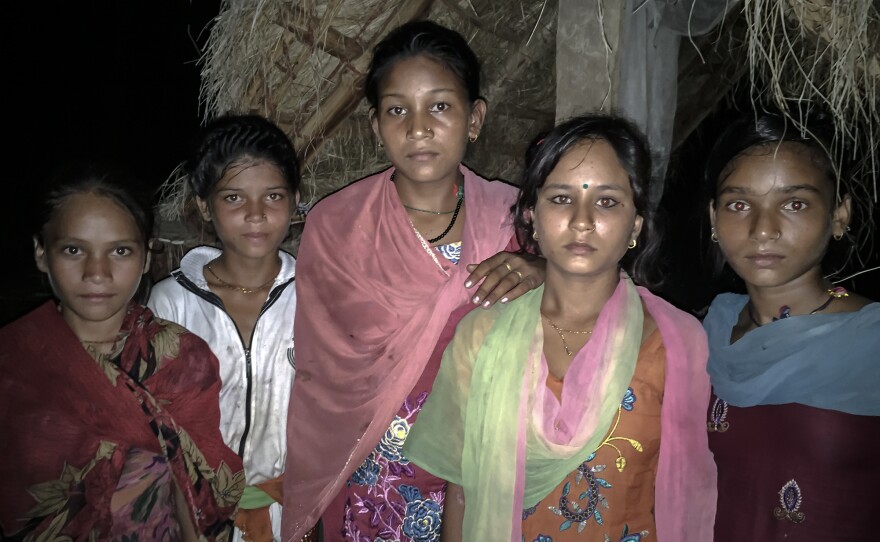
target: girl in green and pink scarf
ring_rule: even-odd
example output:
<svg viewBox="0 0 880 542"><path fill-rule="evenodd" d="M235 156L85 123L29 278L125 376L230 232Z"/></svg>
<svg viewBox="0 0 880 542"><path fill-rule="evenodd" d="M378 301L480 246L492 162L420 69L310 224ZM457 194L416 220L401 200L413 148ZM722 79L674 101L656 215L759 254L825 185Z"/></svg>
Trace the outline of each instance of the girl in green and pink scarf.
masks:
<svg viewBox="0 0 880 542"><path fill-rule="evenodd" d="M624 541L656 540L711 541L715 507L715 473L702 418L709 398L706 337L698 321L633 283L650 284L649 272L656 248L652 213L647 204L650 158L641 134L626 121L613 117L585 116L562 123L534 144L528 155L522 190L514 209L518 235L524 250L537 248L548 261L545 285L504 306L471 313L463 319L446 351L432 392L403 449L410 461L450 482L443 522L443 540L524 541L597 540Z"/></svg>

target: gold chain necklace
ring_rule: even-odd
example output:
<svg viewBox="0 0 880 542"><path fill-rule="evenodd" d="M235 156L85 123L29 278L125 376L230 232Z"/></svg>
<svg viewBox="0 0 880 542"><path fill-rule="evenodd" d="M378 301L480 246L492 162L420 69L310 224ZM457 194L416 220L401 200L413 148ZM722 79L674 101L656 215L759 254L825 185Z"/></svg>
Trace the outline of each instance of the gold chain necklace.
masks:
<svg viewBox="0 0 880 542"><path fill-rule="evenodd" d="M560 337L565 351L568 356L571 357L572 353L567 344L564 334L565 333L580 335L592 335L592 330L583 331L575 330L569 330L561 328L558 326L548 317L542 312L540 313L546 320L551 327L558 333Z"/></svg>
<svg viewBox="0 0 880 542"><path fill-rule="evenodd" d="M205 265L207 269L218 282L220 287L221 286L231 290L237 291L245 295L254 293L268 289L275 281L274 277L264 284L254 288L250 288L229 283L225 281L216 274L210 265Z"/></svg>

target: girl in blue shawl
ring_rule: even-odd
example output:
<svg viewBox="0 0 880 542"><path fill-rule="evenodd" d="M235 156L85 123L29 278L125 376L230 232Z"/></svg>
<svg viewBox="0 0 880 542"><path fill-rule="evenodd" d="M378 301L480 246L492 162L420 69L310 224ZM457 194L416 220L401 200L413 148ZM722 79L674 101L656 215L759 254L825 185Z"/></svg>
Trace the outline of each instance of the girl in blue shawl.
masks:
<svg viewBox="0 0 880 542"><path fill-rule="evenodd" d="M715 529L715 542L751 540L864 540L880 512L876 491L880 485L880 470L875 443L880 427L880 304L831 284L821 268L829 243L842 243L847 238L853 205L849 195L840 196L834 165L828 154L830 127L820 119L811 119L803 133L779 115L751 114L729 126L713 148L706 173L714 195L709 207L712 238L726 262L744 282L748 295L721 294L713 302L704 322L710 345L709 371L714 392L708 418L709 442L718 466L719 496Z"/></svg>

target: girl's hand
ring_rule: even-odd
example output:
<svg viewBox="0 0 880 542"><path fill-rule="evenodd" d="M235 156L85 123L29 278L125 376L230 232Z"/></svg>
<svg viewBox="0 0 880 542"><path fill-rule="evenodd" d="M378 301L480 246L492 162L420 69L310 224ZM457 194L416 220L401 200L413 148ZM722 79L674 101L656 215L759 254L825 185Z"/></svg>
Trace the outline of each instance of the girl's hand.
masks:
<svg viewBox="0 0 880 542"><path fill-rule="evenodd" d="M465 288L471 288L478 283L482 282L472 298L473 304L479 304L484 308L488 308L496 302L506 303L541 285L545 281L546 260L538 256L508 252L500 252L478 264L467 264L467 269L470 273L465 283Z"/></svg>

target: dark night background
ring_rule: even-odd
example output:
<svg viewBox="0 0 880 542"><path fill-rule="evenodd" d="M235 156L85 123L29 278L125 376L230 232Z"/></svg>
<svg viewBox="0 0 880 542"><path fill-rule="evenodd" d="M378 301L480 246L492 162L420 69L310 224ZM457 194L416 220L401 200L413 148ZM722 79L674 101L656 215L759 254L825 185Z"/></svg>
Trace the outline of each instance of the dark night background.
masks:
<svg viewBox="0 0 880 542"><path fill-rule="evenodd" d="M200 47L206 42L207 26L219 10L219 0L159 0L148 2L126 0L58 3L14 2L4 5L3 49L6 122L4 152L4 176L8 196L2 206L3 265L0 280L0 326L34 307L47 292L34 265L30 231L35 193L60 165L72 160L93 159L117 163L136 172L147 190L157 187L186 155L201 118L198 101Z"/></svg>
<svg viewBox="0 0 880 542"><path fill-rule="evenodd" d="M72 160L95 159L116 161L139 174L146 190L154 190L184 158L200 125L201 113L198 102L200 49L206 43L208 25L218 11L220 0L134 2L126 0L114 2L54 3L50 6L20 1L5 5L3 42L7 118L3 162L8 196L2 207L3 264L0 280L0 326L34 308L49 292L34 264L31 237L34 195L57 167ZM732 115L727 104L710 116L673 157L662 207L675 221L668 226L664 254L669 280L662 294L681 307L694 310L704 307L716 290L737 289L733 280L712 281L700 263L705 239L701 239L705 209L699 186L700 166L717 130L724 127ZM875 299L880 298L880 276L876 271L844 285ZM877 266L877 249L871 265Z"/></svg>

